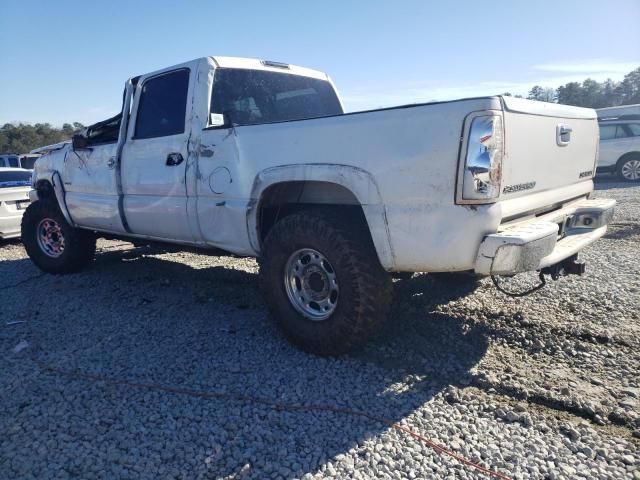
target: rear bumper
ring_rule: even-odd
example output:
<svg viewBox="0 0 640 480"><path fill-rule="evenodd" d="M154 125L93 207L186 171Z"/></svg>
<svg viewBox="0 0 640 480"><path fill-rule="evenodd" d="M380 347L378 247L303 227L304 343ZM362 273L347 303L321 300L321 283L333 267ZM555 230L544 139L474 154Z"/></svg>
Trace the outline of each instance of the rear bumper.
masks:
<svg viewBox="0 0 640 480"><path fill-rule="evenodd" d="M480 246L476 259L475 272L480 275L511 275L522 272L538 270L557 263L575 254L604 235L607 225L613 217L615 200L607 199L596 199L592 200L582 200L545 216L506 227L497 233L485 236Z"/></svg>

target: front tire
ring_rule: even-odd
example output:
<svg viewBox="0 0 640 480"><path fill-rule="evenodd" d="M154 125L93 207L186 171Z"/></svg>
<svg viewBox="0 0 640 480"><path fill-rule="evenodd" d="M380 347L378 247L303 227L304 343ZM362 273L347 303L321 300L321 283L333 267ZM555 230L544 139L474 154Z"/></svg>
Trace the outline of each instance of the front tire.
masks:
<svg viewBox="0 0 640 480"><path fill-rule="evenodd" d="M74 228L66 221L57 204L47 200L39 200L29 205L22 218L21 231L22 242L29 256L36 266L47 273L61 274L77 272L91 262L95 254L96 246L96 238L92 232Z"/></svg>
<svg viewBox="0 0 640 480"><path fill-rule="evenodd" d="M618 176L621 180L629 182L636 182L640 180L640 156L633 156L624 158L618 163L617 170Z"/></svg>
<svg viewBox="0 0 640 480"><path fill-rule="evenodd" d="M264 243L260 266L261 286L270 310L278 325L290 341L305 351L322 356L335 356L352 351L362 346L379 330L387 315L392 295L391 278L380 264L374 247L363 222L340 218L339 213L318 210L295 213L280 220L270 231Z"/></svg>

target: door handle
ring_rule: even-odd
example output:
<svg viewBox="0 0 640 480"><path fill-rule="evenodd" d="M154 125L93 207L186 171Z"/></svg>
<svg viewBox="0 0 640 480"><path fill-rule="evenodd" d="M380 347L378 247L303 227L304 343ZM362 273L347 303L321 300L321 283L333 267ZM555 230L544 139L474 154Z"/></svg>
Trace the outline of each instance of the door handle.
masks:
<svg viewBox="0 0 640 480"><path fill-rule="evenodd" d="M166 160L166 165L169 166L176 166L182 163L184 159L181 153L169 153Z"/></svg>
<svg viewBox="0 0 640 480"><path fill-rule="evenodd" d="M108 168L113 169L115 166L116 161L115 157L110 157L107 162L107 164Z"/></svg>

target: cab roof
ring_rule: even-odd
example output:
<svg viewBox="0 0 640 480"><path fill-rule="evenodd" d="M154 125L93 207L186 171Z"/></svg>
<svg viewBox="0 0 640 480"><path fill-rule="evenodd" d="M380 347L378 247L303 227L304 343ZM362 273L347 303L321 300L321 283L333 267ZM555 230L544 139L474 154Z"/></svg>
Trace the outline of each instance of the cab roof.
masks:
<svg viewBox="0 0 640 480"><path fill-rule="evenodd" d="M328 80L328 76L324 72L281 62L261 59L239 57L217 56L210 56L218 68L229 68L246 69L272 71L283 73L288 73L315 78L322 80Z"/></svg>

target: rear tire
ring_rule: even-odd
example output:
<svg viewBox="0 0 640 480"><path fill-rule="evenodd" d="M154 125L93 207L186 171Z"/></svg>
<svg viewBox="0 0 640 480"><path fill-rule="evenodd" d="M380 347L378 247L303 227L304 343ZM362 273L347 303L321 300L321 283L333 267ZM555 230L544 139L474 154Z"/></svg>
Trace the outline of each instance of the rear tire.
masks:
<svg viewBox="0 0 640 480"><path fill-rule="evenodd" d="M634 155L621 159L618 163L617 168L617 172L618 176L622 181L631 182L635 182L640 181L640 156Z"/></svg>
<svg viewBox="0 0 640 480"><path fill-rule="evenodd" d="M47 273L62 274L79 271L94 259L96 247L96 237L92 232L72 227L65 219L57 204L48 200L39 200L29 205L22 218L21 231L22 242L29 256L36 266Z"/></svg>
<svg viewBox="0 0 640 480"><path fill-rule="evenodd" d="M289 215L274 225L264 242L260 266L260 283L271 313L278 325L290 341L305 351L322 356L335 356L352 351L364 345L380 328L385 320L391 303L392 293L391 277L381 266L368 232L362 222L344 218L337 211L310 210Z"/></svg>

